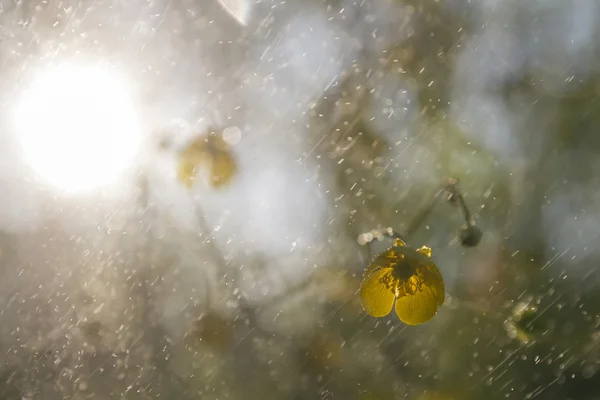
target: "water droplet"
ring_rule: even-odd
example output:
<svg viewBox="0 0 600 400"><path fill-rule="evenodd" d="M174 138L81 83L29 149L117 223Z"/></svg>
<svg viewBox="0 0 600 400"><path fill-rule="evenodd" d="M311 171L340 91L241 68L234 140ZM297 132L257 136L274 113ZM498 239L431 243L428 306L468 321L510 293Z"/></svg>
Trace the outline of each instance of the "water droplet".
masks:
<svg viewBox="0 0 600 400"><path fill-rule="evenodd" d="M225 128L222 134L223 139L228 145L233 146L238 144L241 140L242 133L240 129L236 126L231 126L233 127L229 127Z"/></svg>

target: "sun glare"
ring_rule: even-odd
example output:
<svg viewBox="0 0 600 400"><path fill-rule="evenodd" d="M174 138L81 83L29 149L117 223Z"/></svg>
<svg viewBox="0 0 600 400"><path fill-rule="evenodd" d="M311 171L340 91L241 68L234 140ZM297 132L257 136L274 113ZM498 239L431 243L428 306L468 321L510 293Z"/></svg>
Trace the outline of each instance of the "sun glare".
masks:
<svg viewBox="0 0 600 400"><path fill-rule="evenodd" d="M26 161L44 181L60 190L68 192L79 192L91 190L115 183L135 159L141 140L141 129L131 94L124 79L107 68L66 63L40 72L18 101L14 113L15 129Z"/></svg>

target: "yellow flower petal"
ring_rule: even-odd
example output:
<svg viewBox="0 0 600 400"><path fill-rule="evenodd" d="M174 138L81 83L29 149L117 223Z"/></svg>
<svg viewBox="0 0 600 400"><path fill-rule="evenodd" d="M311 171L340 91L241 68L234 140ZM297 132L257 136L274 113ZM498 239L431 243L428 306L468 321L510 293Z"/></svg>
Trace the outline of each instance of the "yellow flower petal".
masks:
<svg viewBox="0 0 600 400"><path fill-rule="evenodd" d="M398 318L407 325L418 325L428 321L435 316L439 307L435 299L435 293L428 287L423 287L421 290L412 295L407 295L397 299L395 308Z"/></svg>
<svg viewBox="0 0 600 400"><path fill-rule="evenodd" d="M393 246L396 247L407 247L406 243L401 239L400 238L396 238L395 237Z"/></svg>
<svg viewBox="0 0 600 400"><path fill-rule="evenodd" d="M429 258L431 257L432 252L431 248L427 247L428 246L423 246L415 251L422 254Z"/></svg>
<svg viewBox="0 0 600 400"><path fill-rule="evenodd" d="M395 266L398 262L403 261L404 255L399 253L393 248L391 248L375 257L371 263L365 271L364 275L365 279L372 273L377 270L381 268L391 268Z"/></svg>
<svg viewBox="0 0 600 400"><path fill-rule="evenodd" d="M361 304L365 311L373 317L383 317L387 315L391 312L395 298L395 294L393 288L395 282L392 274L393 268L381 268L368 275L361 285L360 292Z"/></svg>
<svg viewBox="0 0 600 400"><path fill-rule="evenodd" d="M395 310L397 315L400 320L408 325L418 325L428 321L436 315L439 307L443 304L445 295L443 279L436 266L432 263L418 267L415 275L402 285L399 291L399 296L396 300Z"/></svg>
<svg viewBox="0 0 600 400"><path fill-rule="evenodd" d="M213 187L220 187L230 182L232 177L235 175L237 168L235 161L231 154L228 152L222 151L218 151L213 154L212 159L212 164L211 177L212 181L211 183Z"/></svg>
<svg viewBox="0 0 600 400"><path fill-rule="evenodd" d="M181 159L178 164L178 170L177 172L178 180L184 184L188 189L192 186L195 178L196 172L196 167L194 163L189 162L185 159Z"/></svg>
<svg viewBox="0 0 600 400"><path fill-rule="evenodd" d="M177 179L184 184L188 189L192 187L195 178L197 174L197 170L201 163L205 162L207 158L207 154L205 148L205 143L202 139L197 139L190 143L186 148L182 150L178 157L177 168Z"/></svg>

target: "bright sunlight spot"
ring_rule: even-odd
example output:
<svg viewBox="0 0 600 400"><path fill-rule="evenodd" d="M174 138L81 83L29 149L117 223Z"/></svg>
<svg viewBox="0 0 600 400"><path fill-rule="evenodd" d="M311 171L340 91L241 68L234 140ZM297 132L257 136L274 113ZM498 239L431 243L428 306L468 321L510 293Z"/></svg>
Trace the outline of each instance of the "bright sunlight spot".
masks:
<svg viewBox="0 0 600 400"><path fill-rule="evenodd" d="M65 63L41 72L26 89L16 106L14 120L17 135L27 162L44 181L60 190L71 192L87 191L114 183L132 163L141 142L141 130L133 102L125 81L109 69L97 66L87 66Z"/></svg>

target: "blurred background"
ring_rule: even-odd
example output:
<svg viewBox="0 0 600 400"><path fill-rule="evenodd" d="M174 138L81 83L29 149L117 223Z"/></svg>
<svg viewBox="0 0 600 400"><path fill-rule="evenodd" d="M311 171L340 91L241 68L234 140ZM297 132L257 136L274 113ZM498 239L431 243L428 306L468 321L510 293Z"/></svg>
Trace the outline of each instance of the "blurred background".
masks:
<svg viewBox="0 0 600 400"><path fill-rule="evenodd" d="M596 0L546 1L482 0L306 0L300 1L236 0L2 0L0 6L0 400L80 399L600 399L600 254L596 247L600 230L600 5ZM389 226L402 233L449 176L459 179L464 198L485 236L478 247L465 249L455 240L461 214L442 202L407 240L410 246L429 245L445 281L447 301L432 320L420 326L405 326L394 314L376 319L363 312L357 292L364 269L373 257L392 243L386 239L365 244L360 234Z"/></svg>

